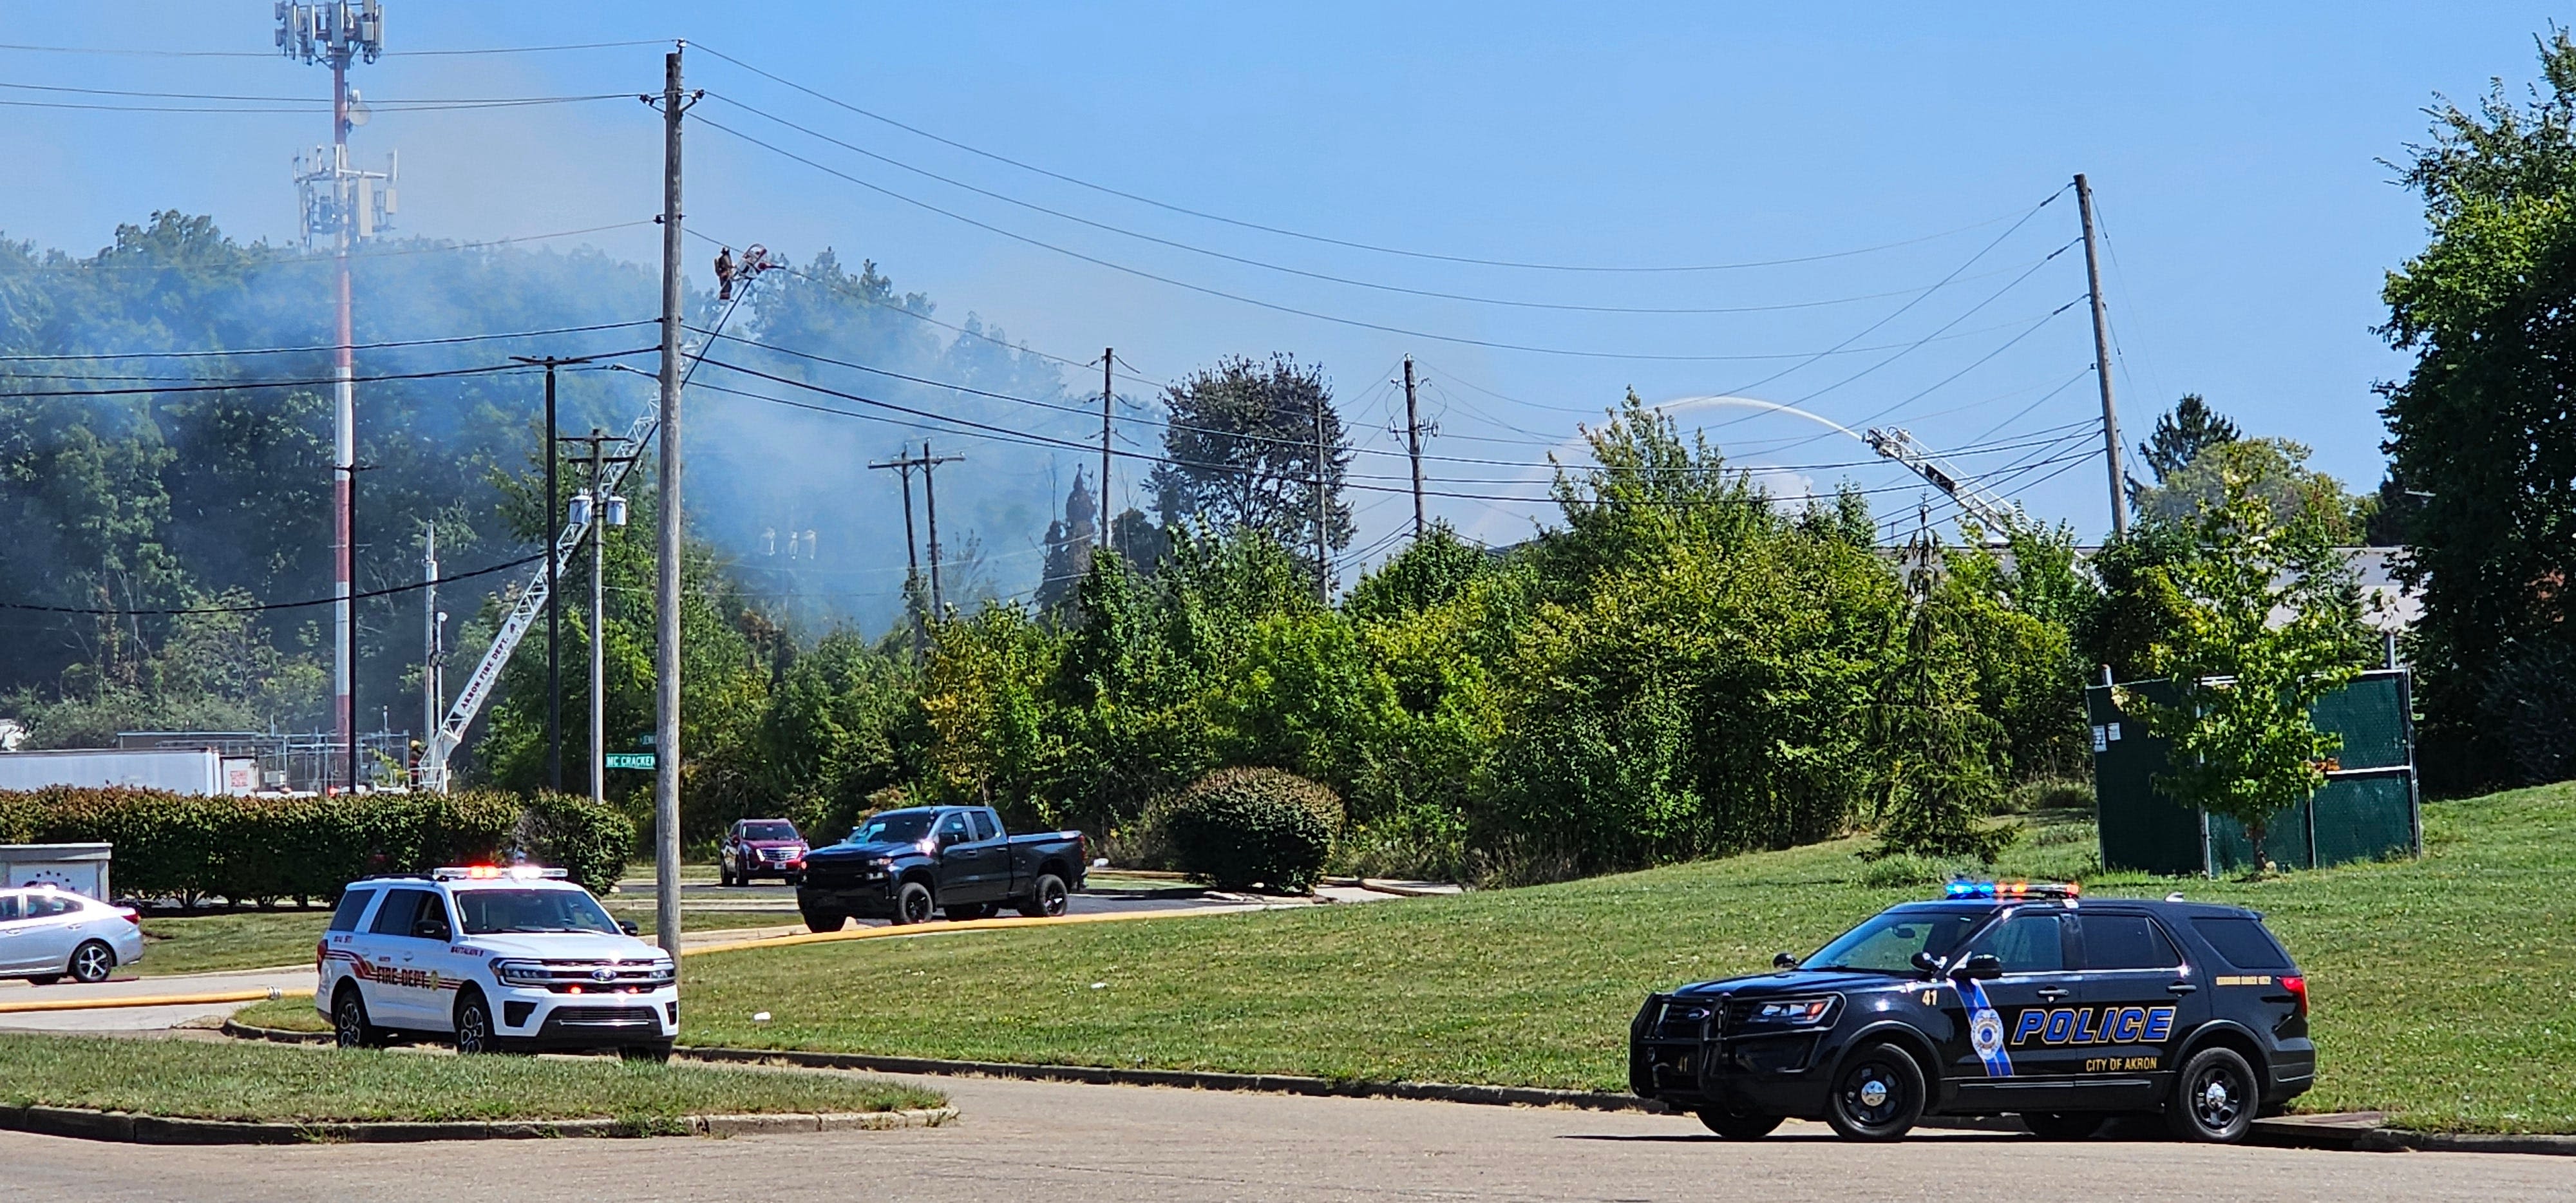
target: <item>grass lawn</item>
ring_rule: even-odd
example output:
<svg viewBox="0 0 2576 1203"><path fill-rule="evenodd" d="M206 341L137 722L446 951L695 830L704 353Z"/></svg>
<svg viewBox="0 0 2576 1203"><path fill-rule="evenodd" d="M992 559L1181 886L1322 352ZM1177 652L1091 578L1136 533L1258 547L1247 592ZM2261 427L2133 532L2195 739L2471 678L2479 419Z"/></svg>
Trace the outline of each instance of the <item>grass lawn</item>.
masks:
<svg viewBox="0 0 2576 1203"><path fill-rule="evenodd" d="M512 1120L614 1118L663 1132L687 1115L783 1112L866 1112L944 1105L937 1093L859 1076L627 1062L605 1058L465 1057L185 1041L0 1034L0 1104L35 1104L140 1112L165 1116L245 1120Z"/></svg>
<svg viewBox="0 0 2576 1203"><path fill-rule="evenodd" d="M142 924L147 950L134 971L147 976L278 967L309 963L331 912L318 909L261 911L166 917L147 915ZM709 910L684 910L684 931L791 925L800 921L791 904L777 911ZM650 898L633 902L621 896L607 900L610 913L618 919L635 921L648 937L655 929Z"/></svg>
<svg viewBox="0 0 2576 1203"><path fill-rule="evenodd" d="M316 1008L309 992L288 993L277 999L253 1003L234 1013L233 1019L250 1026L279 1030L306 1032L325 1032L333 1030L329 1019Z"/></svg>
<svg viewBox="0 0 2576 1203"><path fill-rule="evenodd" d="M1931 890L1865 885L1855 840L1548 886L1403 901L1147 922L814 945L721 954L684 961L687 1042L1038 1062L1302 1073L1328 1076L1624 1089L1625 1027L1643 993L1687 981L1761 970L1777 950L1807 950L1881 907ZM2425 860L2350 866L2252 883L2095 876L2090 890L2235 901L2266 912L2309 976L2323 1075L2302 1110L2386 1109L2410 1127L2451 1130L2576 1132L2576 994L2576 785L2559 785L2427 806ZM2051 846L2022 848L2023 860L2062 859L2070 844L2061 828Z"/></svg>

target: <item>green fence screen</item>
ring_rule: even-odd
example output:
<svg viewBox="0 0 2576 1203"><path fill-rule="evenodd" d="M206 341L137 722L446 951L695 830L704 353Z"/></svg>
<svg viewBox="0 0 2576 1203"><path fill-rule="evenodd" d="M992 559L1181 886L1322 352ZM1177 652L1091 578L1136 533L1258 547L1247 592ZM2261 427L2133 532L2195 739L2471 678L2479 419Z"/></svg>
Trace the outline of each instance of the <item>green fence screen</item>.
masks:
<svg viewBox="0 0 2576 1203"><path fill-rule="evenodd" d="M2274 816L2266 825L2266 852L2275 863L2291 868L2309 868L2420 852L2419 799L2414 769L2410 678L2404 669L2374 671L2317 703L2310 713L2318 728L2343 735L2344 745L2324 787L2310 800ZM2237 822L2177 804L2154 787L2154 778L2166 769L2167 745L2147 733L2141 721L2119 710L2114 686L2088 688L2087 707L2093 734L2099 832L2104 868L2170 875L2220 874L2239 870L2252 861L2251 842ZM2145 682L2122 687L2154 697L2162 693L2162 682Z"/></svg>

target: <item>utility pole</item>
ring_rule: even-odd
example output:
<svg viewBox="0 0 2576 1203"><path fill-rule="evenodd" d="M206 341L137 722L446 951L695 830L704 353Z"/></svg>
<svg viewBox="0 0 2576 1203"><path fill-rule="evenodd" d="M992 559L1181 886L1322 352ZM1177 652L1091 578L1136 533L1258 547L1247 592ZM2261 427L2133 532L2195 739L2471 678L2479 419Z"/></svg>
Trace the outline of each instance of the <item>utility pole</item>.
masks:
<svg viewBox="0 0 2576 1203"><path fill-rule="evenodd" d="M2106 311L2101 290L2097 245L2097 234L2091 190L2086 176L2079 172L2074 178L2081 218L2096 355L2097 378L2100 392L2112 522L2115 536L2125 536L2128 528L2121 445L2115 409Z"/></svg>
<svg viewBox="0 0 2576 1203"><path fill-rule="evenodd" d="M665 124L661 338L659 374L659 504L657 513L655 818L657 942L677 961L681 945L680 885L681 655L682 464L681 445L682 315L682 117L687 103L682 90L683 42L666 56L666 82L659 101Z"/></svg>
<svg viewBox="0 0 2576 1203"><path fill-rule="evenodd" d="M547 585L547 746L546 777L549 789L562 791L562 737L560 683L560 557L550 551L546 563ZM558 435L557 368L562 365L589 363L589 358L530 357L513 355L512 361L545 368L544 401L545 509L549 531L560 506L557 445L564 440Z"/></svg>
<svg viewBox="0 0 2576 1203"><path fill-rule="evenodd" d="M559 443L587 445L588 480L583 490L572 499L568 524L583 528L592 548L588 640L589 695L588 726L589 793L593 803L605 803L604 622L604 541L607 530L627 525L627 499L609 494L605 474L609 464L631 464L637 455L608 456L604 451L608 443L626 443L628 439L608 435L595 426L587 436L561 436Z"/></svg>
<svg viewBox="0 0 2576 1203"><path fill-rule="evenodd" d="M1314 459L1315 467L1313 513L1315 548L1317 559L1317 596L1319 603L1330 606L1330 571L1327 554L1325 482L1324 403L1322 396L1318 393L1314 406Z"/></svg>
<svg viewBox="0 0 2576 1203"><path fill-rule="evenodd" d="M1101 465L1099 480L1098 547L1112 547L1111 531L1113 514L1110 498L1110 472L1112 449L1111 410L1113 391L1114 348L1105 348L1103 358Z"/></svg>
<svg viewBox="0 0 2576 1203"><path fill-rule="evenodd" d="M933 455L929 441L925 440L922 456L916 462L924 472L930 580L933 618L937 619L945 616L941 576L942 551L937 532L934 471L937 464L962 460L962 456L937 457Z"/></svg>
<svg viewBox="0 0 2576 1203"><path fill-rule="evenodd" d="M437 584L439 573L436 547L435 522L425 523L422 566L423 582L424 656L421 673L423 699L422 748L425 755L429 738L438 729L442 708L442 694L436 678L436 668L440 653L437 608ZM415 773L415 785L420 784Z"/></svg>
<svg viewBox="0 0 2576 1203"><path fill-rule="evenodd" d="M907 544L907 587L919 577L920 569L910 486L910 472L919 462L907 456L899 456L896 460L866 465L872 470L897 470L900 476L903 496L903 510Z"/></svg>
<svg viewBox="0 0 2576 1203"><path fill-rule="evenodd" d="M1414 509L1414 536L1418 542L1425 530L1424 498L1420 440L1421 426L1418 415L1415 368L1413 358L1408 354L1403 361L1403 380L1407 410L1407 437L1411 466Z"/></svg>
<svg viewBox="0 0 2576 1203"><path fill-rule="evenodd" d="M353 323L350 254L354 241L373 232L393 210L392 174L354 171L348 167L347 142L350 129L368 118L346 78L353 57L374 63L382 51L382 12L378 0L281 4L276 6L276 44L284 56L331 66L333 86L333 135L329 159L306 167L300 155L297 166L307 248L322 234L330 238L335 260L335 296L333 488L335 546L333 550L334 624L333 710L338 739L349 748L350 786L355 789L357 724L354 697L355 651L353 498L355 479Z"/></svg>

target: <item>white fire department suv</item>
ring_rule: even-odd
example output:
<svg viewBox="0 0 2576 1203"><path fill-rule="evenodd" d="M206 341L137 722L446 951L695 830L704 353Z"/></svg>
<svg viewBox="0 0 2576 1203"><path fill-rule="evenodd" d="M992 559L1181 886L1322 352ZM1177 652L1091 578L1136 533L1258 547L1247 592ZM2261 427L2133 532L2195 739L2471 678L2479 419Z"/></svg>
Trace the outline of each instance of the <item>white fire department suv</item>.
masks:
<svg viewBox="0 0 2576 1203"><path fill-rule="evenodd" d="M316 952L318 981L314 1005L331 1018L341 1047L370 1046L408 1032L451 1038L459 1052L613 1048L630 1057L667 1058L678 1029L676 964L666 952L637 938L560 869L480 866L438 869L430 876L373 877L349 885Z"/></svg>

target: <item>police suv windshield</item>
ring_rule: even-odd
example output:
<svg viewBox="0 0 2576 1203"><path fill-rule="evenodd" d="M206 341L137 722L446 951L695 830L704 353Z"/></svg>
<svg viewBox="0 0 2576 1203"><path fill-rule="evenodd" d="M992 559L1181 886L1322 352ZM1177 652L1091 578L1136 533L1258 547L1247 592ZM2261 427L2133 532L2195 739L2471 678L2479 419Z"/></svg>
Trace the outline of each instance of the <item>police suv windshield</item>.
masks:
<svg viewBox="0 0 2576 1203"><path fill-rule="evenodd" d="M909 811L892 813L872 818L852 833L851 842L859 844L880 843L916 843L929 835L935 812L927 811Z"/></svg>
<svg viewBox="0 0 2576 1203"><path fill-rule="evenodd" d="M1873 917L1840 936L1800 963L1803 969L1903 973L1918 972L1912 958L1919 952L1945 959L1973 929L1992 913L1991 909L1960 910L1900 908Z"/></svg>
<svg viewBox="0 0 2576 1203"><path fill-rule="evenodd" d="M456 891L455 899L466 935L521 933L580 933L619 934L620 928L587 893L569 889L477 889Z"/></svg>

